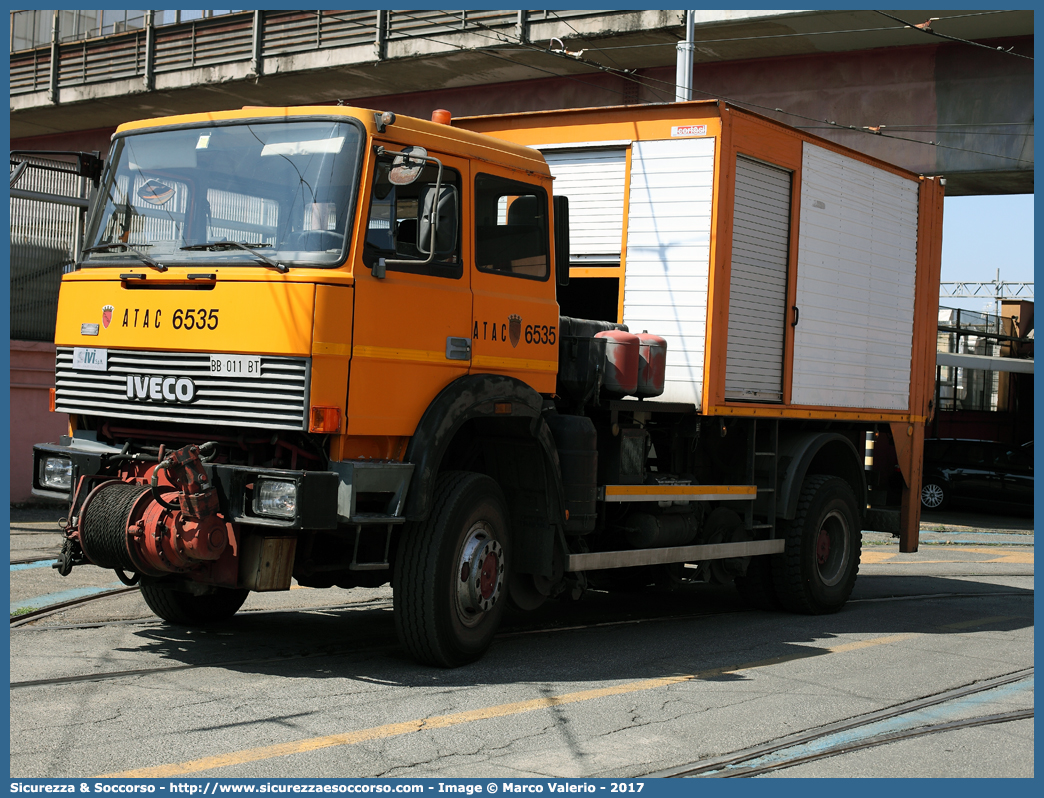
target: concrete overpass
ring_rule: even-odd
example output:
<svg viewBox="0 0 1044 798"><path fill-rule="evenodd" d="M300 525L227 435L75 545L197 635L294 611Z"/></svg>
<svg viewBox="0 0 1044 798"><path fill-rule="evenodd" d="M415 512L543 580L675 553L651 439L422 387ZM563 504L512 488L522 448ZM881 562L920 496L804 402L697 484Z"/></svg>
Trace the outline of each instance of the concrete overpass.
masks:
<svg viewBox="0 0 1044 798"><path fill-rule="evenodd" d="M170 25L146 25L142 29L81 41L61 42L11 54L11 147L22 149L104 149L116 124L139 117L253 106L344 102L427 117L437 106L464 115L598 105L663 102L674 98L676 44L683 36L681 11L250 11ZM1033 11L909 11L703 11L697 17L693 98L721 97L918 172L948 177L948 195L1033 192Z"/></svg>

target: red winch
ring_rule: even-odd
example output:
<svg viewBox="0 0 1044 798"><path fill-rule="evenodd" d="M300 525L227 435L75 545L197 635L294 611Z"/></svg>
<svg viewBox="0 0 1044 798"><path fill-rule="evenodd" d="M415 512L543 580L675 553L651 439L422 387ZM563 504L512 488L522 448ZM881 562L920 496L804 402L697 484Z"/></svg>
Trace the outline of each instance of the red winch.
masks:
<svg viewBox="0 0 1044 798"><path fill-rule="evenodd" d="M233 558L238 552L233 526L220 515L217 491L209 482L201 456L201 446L189 445L175 451L147 470L143 476L107 480L95 485L83 502L66 535L78 542L87 559L102 567L152 576L190 572L203 564L217 562L230 545Z"/></svg>

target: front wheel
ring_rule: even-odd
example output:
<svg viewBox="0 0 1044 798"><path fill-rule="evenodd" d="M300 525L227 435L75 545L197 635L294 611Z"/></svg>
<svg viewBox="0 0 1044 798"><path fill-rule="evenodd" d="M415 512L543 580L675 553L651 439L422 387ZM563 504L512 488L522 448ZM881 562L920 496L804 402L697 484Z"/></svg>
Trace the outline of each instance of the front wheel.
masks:
<svg viewBox="0 0 1044 798"><path fill-rule="evenodd" d="M200 595L170 589L151 584L142 584L140 590L146 603L156 616L174 624L193 626L222 621L232 617L240 608L247 598L249 591L244 589L216 588L213 592Z"/></svg>
<svg viewBox="0 0 1044 798"><path fill-rule="evenodd" d="M486 476L468 472L449 472L437 478L432 512L426 521L406 526L396 556L393 600L396 628L400 641L413 657L422 663L444 667L455 667L478 659L489 648L506 604L509 554L508 521L503 494L496 482Z"/></svg>
<svg viewBox="0 0 1044 798"><path fill-rule="evenodd" d="M787 610L812 614L824 614L838 611L847 600L854 586L860 559L861 535L857 505L851 486L841 478L824 475L813 475L806 478L802 486L797 515L787 528L784 552L774 564L773 575L777 598Z"/></svg>

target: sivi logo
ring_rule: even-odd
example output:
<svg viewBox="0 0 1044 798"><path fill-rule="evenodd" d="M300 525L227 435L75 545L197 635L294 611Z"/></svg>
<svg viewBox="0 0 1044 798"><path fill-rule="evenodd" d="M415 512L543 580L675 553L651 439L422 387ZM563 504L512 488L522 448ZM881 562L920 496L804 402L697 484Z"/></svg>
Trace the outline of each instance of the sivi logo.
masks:
<svg viewBox="0 0 1044 798"><path fill-rule="evenodd" d="M126 394L128 399L142 401L192 403L196 397L196 388L193 381L186 377L169 377L127 374Z"/></svg>

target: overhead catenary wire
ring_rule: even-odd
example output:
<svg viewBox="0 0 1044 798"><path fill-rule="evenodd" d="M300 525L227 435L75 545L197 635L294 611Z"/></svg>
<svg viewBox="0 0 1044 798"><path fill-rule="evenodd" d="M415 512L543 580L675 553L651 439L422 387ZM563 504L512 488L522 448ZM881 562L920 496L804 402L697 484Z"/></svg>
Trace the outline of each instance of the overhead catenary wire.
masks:
<svg viewBox="0 0 1044 798"><path fill-rule="evenodd" d="M764 34L752 36L727 37L704 40L705 45L751 41L764 41L780 39L806 38L811 37L895 31L903 29L890 26L866 28L829 30L825 31L811 31L777 34ZM623 45L595 48L589 48L591 52L603 52L611 50L632 50L657 47L675 47L677 43L673 41L643 44ZM968 14L959 14L947 16L945 20L1013 13L1008 10L997 10Z"/></svg>
<svg viewBox="0 0 1044 798"><path fill-rule="evenodd" d="M505 44L518 45L520 50L537 52L578 63L632 81L664 98L669 103L678 84L644 75L638 75L632 70L609 66L586 58L581 54L561 52L527 42L520 37L512 37L476 21L471 21L475 27L488 31L489 35L485 35L474 29L470 30L473 34ZM693 87L692 92L719 99L739 107L745 107L782 114L807 121L821 123L828 129L846 130L895 140L1028 164L1033 162L1025 159L963 147L884 133L881 129L886 125L870 126L851 125L813 117L744 100L740 100ZM580 83L589 88L596 88L624 96L624 91L586 82L574 76L528 64L521 64L505 55L505 51L458 45L420 34L412 34L408 37L429 41L462 51L485 55L546 74ZM421 19L400 11L400 15L412 20L446 28L455 33L460 30L444 22ZM657 84L665 88L659 89L650 84Z"/></svg>
<svg viewBox="0 0 1044 798"><path fill-rule="evenodd" d="M1033 163L1024 159L937 142L911 138L881 132L881 126L864 126L846 125L830 120L824 120L747 101L738 100L692 87L691 91L728 102L740 107L749 107L783 114L808 121L824 123L830 128L850 130L870 135L945 149L998 158L1019 163ZM505 43L518 44L524 48L577 62L586 64L602 71L638 79L648 90L656 91L648 83L657 83L675 92L678 84L645 76L635 76L632 72L585 59L582 54L569 54L531 44L518 37L512 37L476 22L477 26L489 31L498 40ZM445 23L436 23L445 27Z"/></svg>
<svg viewBox="0 0 1044 798"><path fill-rule="evenodd" d="M927 141L880 132L881 125L873 129L869 126L848 125L829 120L820 119L778 108L774 108L749 101L739 100L692 87L691 91L733 104L739 107L747 107L779 113L808 121L823 123L829 128L852 131L902 141L992 157L1027 164L1034 163L1024 159L962 147L948 145L935 141ZM641 78L673 89L677 84L653 78L646 75ZM559 57L576 58L548 49L543 52ZM595 63L593 65L605 71L616 72L614 68ZM587 62L582 57L576 60Z"/></svg>
<svg viewBox="0 0 1044 798"><path fill-rule="evenodd" d="M568 79L588 87L601 89L615 94L624 95L622 90L590 83L573 76L527 64L523 64L499 54L505 50L496 50L458 45L420 34L411 34L409 38L417 38L450 47L456 47L458 50L491 56L515 65L531 69L560 78ZM494 35L484 37L511 44L521 43L520 51L553 52L537 46L507 38L502 34L480 23L472 22L478 27L483 28ZM637 83L666 97L666 94L646 85L636 76L626 70L619 70L623 78ZM596 63L584 62L586 65L606 71L618 71L614 68L606 67ZM460 32L446 23L427 21L433 24L448 28L455 33ZM416 21L422 21L403 12L396 12ZM470 30L476 35L483 36L478 31Z"/></svg>
<svg viewBox="0 0 1044 798"><path fill-rule="evenodd" d="M932 36L1001 53L1028 60L1033 61L1033 57L1016 53L1010 48L1006 50L1001 47L993 47L981 43L944 34L931 28L930 22L939 20L938 18L930 20L924 23L914 24L879 10L876 13L900 23L909 28L917 30Z"/></svg>

